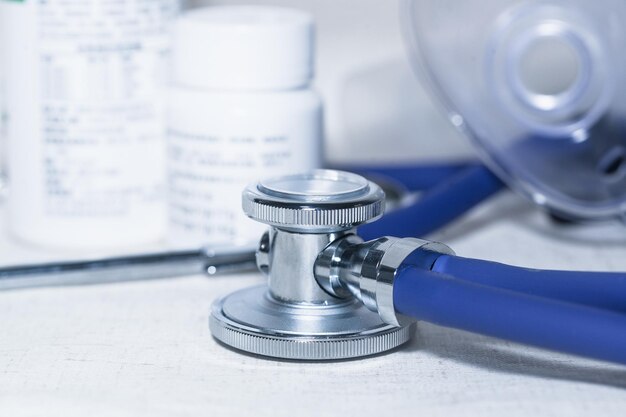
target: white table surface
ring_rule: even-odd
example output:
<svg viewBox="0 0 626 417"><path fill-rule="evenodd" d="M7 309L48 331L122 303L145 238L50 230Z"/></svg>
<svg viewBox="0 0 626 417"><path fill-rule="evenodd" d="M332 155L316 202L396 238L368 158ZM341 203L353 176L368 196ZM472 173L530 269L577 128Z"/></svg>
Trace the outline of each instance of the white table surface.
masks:
<svg viewBox="0 0 626 417"><path fill-rule="evenodd" d="M80 287L36 289L0 293L0 416L143 416L214 415L309 416L331 415L496 416L626 416L626 368L535 349L421 323L413 343L394 352L363 360L322 363L302 363L267 360L226 349L210 337L207 324L210 301L218 296L262 280L257 274L211 278L193 277L178 279ZM507 193L436 236L452 245L459 254L530 266L581 269L626 270L626 232L615 227L583 231L563 229L550 224L543 215L515 196Z"/></svg>

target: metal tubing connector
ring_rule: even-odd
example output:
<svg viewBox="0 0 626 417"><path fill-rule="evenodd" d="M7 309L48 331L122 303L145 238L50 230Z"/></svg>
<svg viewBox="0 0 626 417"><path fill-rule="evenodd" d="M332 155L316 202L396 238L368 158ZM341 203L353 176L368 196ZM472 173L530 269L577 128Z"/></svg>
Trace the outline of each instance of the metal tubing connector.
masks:
<svg viewBox="0 0 626 417"><path fill-rule="evenodd" d="M440 243L411 238L384 237L370 242L363 242L355 236L347 236L333 242L322 251L316 261L314 271L317 282L328 293L338 298L347 298L355 295L370 310L378 313L384 322L396 326L406 325L410 320L395 313L393 297L393 285L399 268L411 254L415 266L430 270L436 259L443 254L455 254L450 248Z"/></svg>

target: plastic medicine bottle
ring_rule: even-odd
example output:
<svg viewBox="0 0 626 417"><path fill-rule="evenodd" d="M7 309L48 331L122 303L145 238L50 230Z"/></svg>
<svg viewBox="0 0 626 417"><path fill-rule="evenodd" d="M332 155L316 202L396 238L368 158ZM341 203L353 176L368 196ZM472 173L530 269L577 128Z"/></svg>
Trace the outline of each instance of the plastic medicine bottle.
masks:
<svg viewBox="0 0 626 417"><path fill-rule="evenodd" d="M0 35L4 40L6 100L8 114L9 228L19 239L48 247L73 249L127 246L152 242L164 238L166 226L166 149L163 117L170 37L168 26L179 11L179 0L16 0L0 2Z"/></svg>
<svg viewBox="0 0 626 417"><path fill-rule="evenodd" d="M253 180L316 168L322 164L322 104L317 94L309 86L312 79L314 31L312 18L306 13L289 9L260 6L219 6L192 11L179 18L174 30L174 86L169 101L168 122L169 195L170 241L174 246L189 247L223 244L233 246L256 244L264 227L244 217L241 207L241 192L246 185Z"/></svg>

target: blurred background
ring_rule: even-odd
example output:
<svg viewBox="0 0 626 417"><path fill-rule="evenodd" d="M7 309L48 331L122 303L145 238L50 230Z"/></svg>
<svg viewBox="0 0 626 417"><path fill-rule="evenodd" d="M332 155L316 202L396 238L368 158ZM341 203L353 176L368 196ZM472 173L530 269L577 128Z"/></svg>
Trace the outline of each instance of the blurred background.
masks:
<svg viewBox="0 0 626 417"><path fill-rule="evenodd" d="M410 65L401 34L399 1L342 0L340 7L333 0L135 0L122 3L110 0L29 2L0 0L0 81L0 108L5 108L0 157L3 172L13 170L1 187L0 266L197 248L204 245L223 247L256 245L259 233L240 210L240 193L244 185L256 178L327 165L373 164L389 165L421 162L458 161L475 158L470 142L455 130L424 89ZM238 5L281 6L310 14L315 27L314 72L294 88L265 91L277 105L259 102L255 91L223 89L219 77L202 76L220 57L230 60L228 48L204 35L212 28L211 17L195 11L216 6ZM531 60L541 66L532 69L532 83L560 83L564 68L551 48ZM283 39L301 59L309 59L308 17L290 29L303 39ZM293 89L309 109L293 117L286 93ZM278 146L267 155L249 143L277 143L290 141L289 149ZM467 94L473 107L471 89L480 83L465 82ZM532 207L531 203L514 200L515 207ZM226 138L232 147L215 144ZM316 158L318 142L324 158ZM323 121L318 123L319 108L323 108ZM187 53L185 65L176 62ZM489 120L491 112L478 112ZM8 135L18 146L9 146ZM543 164L550 171L556 164ZM525 3L513 0L508 5Z"/></svg>
<svg viewBox="0 0 626 417"><path fill-rule="evenodd" d="M410 67L401 35L398 1L356 0L343 0L340 7L333 0L289 0L217 1L197 0L190 5L267 4L298 8L311 12L316 19L318 40L315 85L321 93L325 102L327 158L331 161L413 161L417 159L463 157L471 154L470 146L432 104ZM395 146L387 146L390 140Z"/></svg>
<svg viewBox="0 0 626 417"><path fill-rule="evenodd" d="M191 0L182 3L185 10L206 6L243 4L284 6L310 12L315 21L316 32L314 88L321 95L324 110L324 153L326 161L331 164L372 162L379 163L389 162L400 163L419 160L462 159L472 154L467 141L458 134L426 95L406 59L400 31L397 1L383 2L372 0L344 0L340 8L332 0L265 0L231 1ZM170 247L166 238L147 244L96 247L67 249L61 245L39 244L16 239L8 230L6 205L11 185L10 178L3 186L2 200L3 228L0 234L0 266L64 259L78 259L150 251L166 250ZM21 222L32 221L28 210L40 203L34 202L24 210L19 208ZM7 162L7 141L3 140L0 151L5 173ZM39 229L47 227L33 220ZM27 202L32 196L26 195Z"/></svg>

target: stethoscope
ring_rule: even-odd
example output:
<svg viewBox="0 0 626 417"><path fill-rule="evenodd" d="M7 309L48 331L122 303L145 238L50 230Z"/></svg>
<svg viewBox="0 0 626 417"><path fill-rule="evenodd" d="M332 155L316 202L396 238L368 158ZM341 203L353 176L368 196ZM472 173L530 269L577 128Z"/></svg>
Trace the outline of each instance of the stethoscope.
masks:
<svg viewBox="0 0 626 417"><path fill-rule="evenodd" d="M384 193L376 184L354 173L324 170L265 180L248 187L243 193L243 209L250 218L268 224L271 228L262 238L256 253L257 266L268 278L268 284L238 291L214 302L210 320L211 332L216 339L236 349L268 357L301 360L330 360L368 356L393 349L412 339L415 321L423 321L568 353L626 364L626 315L626 274L533 270L459 257L445 245L415 238L444 225L503 188L503 184L483 165L460 167L417 167L403 180L406 169L379 171L412 188L428 188L418 201L383 217ZM435 185L429 182L439 174L443 180Z"/></svg>
<svg viewBox="0 0 626 417"><path fill-rule="evenodd" d="M490 170L477 162L386 167L351 167L352 172L325 170L265 180L247 187L243 195L243 208L248 216L271 227L261 239L256 251L225 249L218 251L206 249L0 269L0 289L8 289L47 285L83 284L245 271L255 265L268 279L267 283L236 292L214 302L209 326L214 338L235 349L273 358L304 360L334 360L368 356L391 350L411 340L418 320L563 352L626 364L626 315L626 273L605 273L533 270L456 256L448 246L415 238L437 231L506 187ZM380 187L360 174L394 184L401 202L384 217L385 194ZM420 197L409 197L419 191Z"/></svg>

